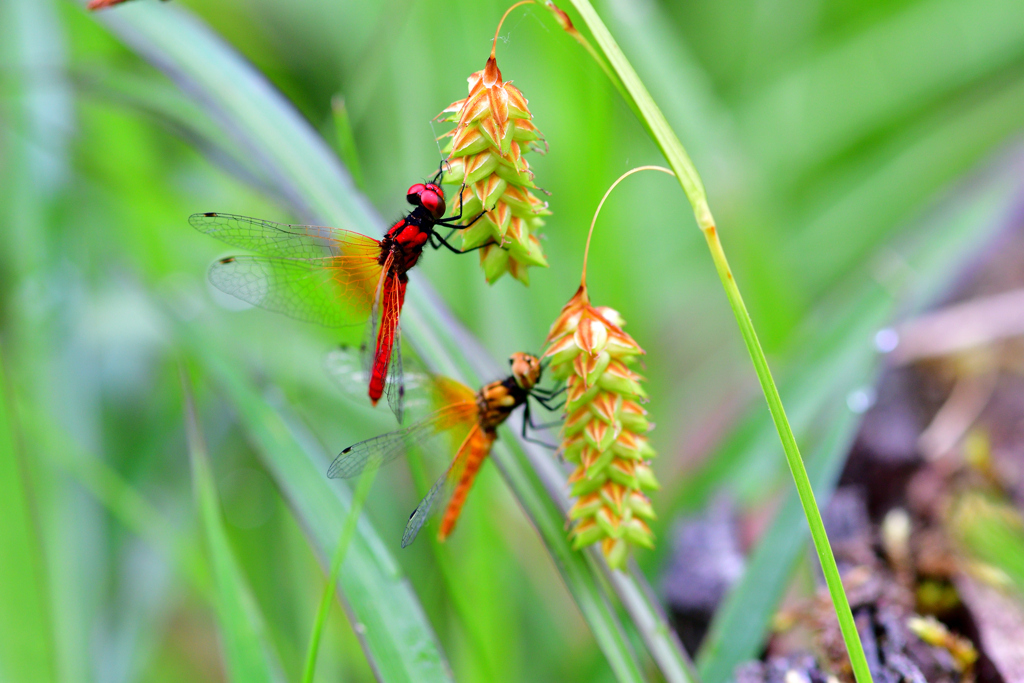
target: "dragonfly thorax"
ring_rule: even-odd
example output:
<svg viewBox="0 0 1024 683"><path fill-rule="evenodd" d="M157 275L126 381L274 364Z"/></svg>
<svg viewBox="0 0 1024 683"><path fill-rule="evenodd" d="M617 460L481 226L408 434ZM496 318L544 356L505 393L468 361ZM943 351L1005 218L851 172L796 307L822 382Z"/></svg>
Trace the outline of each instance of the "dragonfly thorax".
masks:
<svg viewBox="0 0 1024 683"><path fill-rule="evenodd" d="M384 265L390 258L392 270L400 275L404 275L406 271L415 266L430 236L430 229L422 227L419 222L406 217L395 223L381 241L380 246L381 250L378 259L379 265Z"/></svg>
<svg viewBox="0 0 1024 683"><path fill-rule="evenodd" d="M521 405L525 404L532 390L540 380L542 372L540 361L537 357L526 353L516 352L509 358L512 374L504 379L487 384L477 393L477 404L479 411L479 422L482 429L492 431L507 419L511 412Z"/></svg>
<svg viewBox="0 0 1024 683"><path fill-rule="evenodd" d="M525 403L529 392L518 385L513 376L505 379L493 382L483 387L477 394L477 405L479 412L479 426L486 431L493 431L509 417L513 410Z"/></svg>

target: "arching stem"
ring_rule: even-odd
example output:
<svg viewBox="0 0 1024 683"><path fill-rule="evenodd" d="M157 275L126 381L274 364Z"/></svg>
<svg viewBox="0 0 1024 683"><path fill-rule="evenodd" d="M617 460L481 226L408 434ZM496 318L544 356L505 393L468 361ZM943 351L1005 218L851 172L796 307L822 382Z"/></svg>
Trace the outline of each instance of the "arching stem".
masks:
<svg viewBox="0 0 1024 683"><path fill-rule="evenodd" d="M508 8L500 20L496 29L492 44L492 49L490 55L491 60L495 59L496 45L500 32L502 26L504 21L513 10L522 5L529 4L535 4L535 0L521 0Z"/></svg>
<svg viewBox="0 0 1024 683"><path fill-rule="evenodd" d="M674 172L664 167L653 165L636 167L624 173L616 180L612 184L605 193L598 205L595 211L588 234L584 253L581 280L581 288L586 289L586 281L587 267L590 245L596 222L605 202L613 190L626 178L636 173L647 170L659 171L675 177Z"/></svg>

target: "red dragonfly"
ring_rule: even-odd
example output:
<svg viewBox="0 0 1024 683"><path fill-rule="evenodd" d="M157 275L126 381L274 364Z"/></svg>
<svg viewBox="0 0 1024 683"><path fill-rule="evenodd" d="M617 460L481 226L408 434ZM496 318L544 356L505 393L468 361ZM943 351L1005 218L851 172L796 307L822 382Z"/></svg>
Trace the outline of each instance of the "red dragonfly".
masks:
<svg viewBox="0 0 1024 683"><path fill-rule="evenodd" d="M376 468L397 458L411 448L429 443L434 437L451 433L453 443L459 444L449 465L411 515L403 535L402 548L413 542L437 503L442 503L444 510L438 533L439 540L444 541L453 530L475 477L497 438L496 430L520 405L525 406L522 433L525 439L549 446L527 434L527 426L537 429L549 426L533 424L529 400L533 399L548 410L557 410L564 404L552 405L552 401L565 390L546 390L537 386L541 379L543 367L538 357L525 353L514 353L510 358L511 374L504 379L492 382L476 392L456 380L436 376L429 380L433 400L438 407L428 418L409 427L360 442L343 450L328 468L328 478L351 478L370 468ZM351 375L343 355L329 357L328 368L344 383Z"/></svg>
<svg viewBox="0 0 1024 683"><path fill-rule="evenodd" d="M202 233L211 235L233 246L260 253L256 255L226 257L213 264L208 275L213 286L248 303L298 319L334 327L360 324L369 318L368 341L369 398L375 406L387 387L388 402L400 423L402 419L404 390L401 365L399 320L405 297L409 270L416 265L426 245L463 254L436 231L439 226L462 230L469 225L456 225L463 212L444 220L446 205L439 172L431 182L414 184L407 190L407 201L416 208L392 225L381 240L347 230L318 226L282 224L250 217L219 213L200 213L190 216L190 224Z"/></svg>

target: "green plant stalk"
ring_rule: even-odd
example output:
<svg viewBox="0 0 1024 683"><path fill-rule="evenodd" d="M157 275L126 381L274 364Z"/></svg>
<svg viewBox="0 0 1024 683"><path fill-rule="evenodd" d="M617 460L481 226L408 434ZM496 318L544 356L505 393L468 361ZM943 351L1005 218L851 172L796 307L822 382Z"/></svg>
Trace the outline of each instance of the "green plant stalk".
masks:
<svg viewBox="0 0 1024 683"><path fill-rule="evenodd" d="M367 497L377 472L377 468L368 468L360 475L349 512L346 518L330 567L329 572L316 615L305 662L302 679L303 683L312 683L315 671L320 643L330 606L334 598L336 581Z"/></svg>
<svg viewBox="0 0 1024 683"><path fill-rule="evenodd" d="M850 607L813 492L801 454L752 322L727 261L715 228L713 224L702 230L729 301L735 315L763 391L786 457L812 537L853 668L857 683L866 683L872 680Z"/></svg>
<svg viewBox="0 0 1024 683"><path fill-rule="evenodd" d="M697 223L704 236L730 305L734 313L778 433L814 542L857 682L869 683L872 679L840 576L793 432L786 417L783 405L749 315L724 253L701 179L688 155L662 113L608 30L587 0L571 0L641 113L641 121L669 163L693 208Z"/></svg>

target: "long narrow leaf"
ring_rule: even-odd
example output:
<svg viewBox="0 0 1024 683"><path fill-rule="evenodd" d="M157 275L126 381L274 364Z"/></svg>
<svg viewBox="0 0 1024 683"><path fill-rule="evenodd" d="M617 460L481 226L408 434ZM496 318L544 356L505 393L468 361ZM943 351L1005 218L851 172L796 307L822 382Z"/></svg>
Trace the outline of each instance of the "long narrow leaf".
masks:
<svg viewBox="0 0 1024 683"><path fill-rule="evenodd" d="M0 679L14 682L55 681L54 643L39 529L32 513L33 500L29 484L27 464L19 449L13 403L5 371L3 354L0 352L0 521L0 654Z"/></svg>
<svg viewBox="0 0 1024 683"><path fill-rule="evenodd" d="M183 369L182 380L184 393L186 436L191 464L193 488L200 514L215 585L215 604L223 646L225 661L231 680L238 682L269 683L280 678L274 671L280 668L274 665L264 633L263 620L231 548L223 522L218 498L204 442L195 409L190 382Z"/></svg>
<svg viewBox="0 0 1024 683"><path fill-rule="evenodd" d="M748 136L770 167L779 169L781 178L804 172L930 100L936 99L1020 58L1024 51L1024 4L1013 0L975 0L966 4L955 0L928 0L908 4L907 8L841 41L790 70L746 106L738 115L744 126L757 133ZM868 63L888 65L885 69L863 68ZM805 93L796 99L793 93Z"/></svg>

